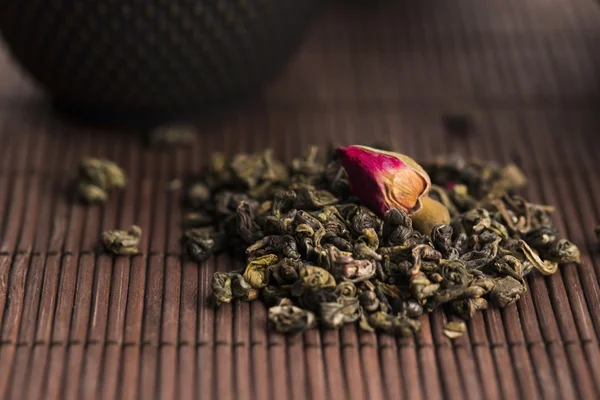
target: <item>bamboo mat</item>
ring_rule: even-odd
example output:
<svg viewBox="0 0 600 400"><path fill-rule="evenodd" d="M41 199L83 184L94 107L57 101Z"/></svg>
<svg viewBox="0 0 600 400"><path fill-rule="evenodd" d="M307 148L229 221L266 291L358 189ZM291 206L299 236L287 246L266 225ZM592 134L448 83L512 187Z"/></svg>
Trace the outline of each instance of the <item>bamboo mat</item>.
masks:
<svg viewBox="0 0 600 400"><path fill-rule="evenodd" d="M398 2L382 9L331 11L321 17L290 67L259 101L220 124L206 127L197 146L172 153L144 149L138 136L61 121L50 112L34 86L18 72L6 54L0 52L0 398L171 399L211 398L228 399L335 399L596 398L600 390L600 256L596 251L595 225L600 223L600 8L595 0L425 0ZM260 303L238 304L213 311L205 302L211 273L233 267L225 256L199 266L181 259L179 252L180 222L179 193L165 190L169 180L197 172L211 151L254 151L269 145L289 160L308 145L334 140L341 143L385 141L420 160L449 152L520 165L531 181L524 194L533 201L555 205L557 226L582 249L582 265L567 265L553 277L530 276L528 293L516 304L479 313L468 325L468 335L451 342L441 333L445 317L439 312L423 318L424 330L414 338L401 339L361 332L351 325L340 331L312 331L297 337L285 337L266 330L266 311ZM127 170L131 184L103 208L75 205L64 192L76 161L84 154L114 158ZM140 224L145 234L141 256L113 258L95 251L101 230ZM445 115L466 115L473 127L471 134L448 131L442 122Z"/></svg>

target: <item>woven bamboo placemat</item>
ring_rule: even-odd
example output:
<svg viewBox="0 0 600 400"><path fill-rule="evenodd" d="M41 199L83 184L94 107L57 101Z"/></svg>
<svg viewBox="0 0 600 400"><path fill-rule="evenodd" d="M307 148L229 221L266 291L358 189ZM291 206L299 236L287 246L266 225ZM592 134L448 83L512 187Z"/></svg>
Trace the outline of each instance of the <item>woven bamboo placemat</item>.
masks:
<svg viewBox="0 0 600 400"><path fill-rule="evenodd" d="M595 0L461 0L457 1L425 0L399 3L377 10L333 10L322 16L290 67L261 100L220 124L204 128L200 141L193 148L172 153L143 149L138 136L61 121L47 109L36 90L16 69L5 52L0 55L0 398L168 399L172 398L267 399L333 399L596 398L600 390L600 259L593 227L600 222L600 50L600 8ZM567 265L552 277L530 276L528 292L519 302L503 310L489 309L468 322L468 335L451 342L441 333L445 317L439 312L423 318L424 330L414 338L402 339L359 332L354 325L337 331L312 331L297 337L285 337L266 330L266 312L261 303L238 304L213 311L205 302L211 273L232 268L226 256L199 266L181 259L179 193L165 190L169 180L197 172L211 151L255 151L269 145L289 160L309 144L322 144L332 140L344 143L383 141L420 160L449 152L520 165L531 181L524 193L530 200L556 205L559 229L582 249L582 265ZM103 208L76 205L65 195L66 185L77 159L83 155L104 156L115 160L127 170L131 184ZM140 224L145 233L141 256L116 258L94 252L101 230ZM444 115L464 115L473 127L470 134L448 131L443 124Z"/></svg>

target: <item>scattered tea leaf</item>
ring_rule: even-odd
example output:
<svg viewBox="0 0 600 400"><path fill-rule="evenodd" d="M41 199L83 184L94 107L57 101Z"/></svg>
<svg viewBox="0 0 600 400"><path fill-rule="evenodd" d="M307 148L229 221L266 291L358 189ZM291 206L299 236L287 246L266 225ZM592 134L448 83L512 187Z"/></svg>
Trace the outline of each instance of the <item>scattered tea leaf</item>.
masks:
<svg viewBox="0 0 600 400"><path fill-rule="evenodd" d="M102 242L106 251L107 251L116 255L133 255L139 253L139 246L142 233L141 228L135 225L127 231L121 230L109 230L102 233Z"/></svg>
<svg viewBox="0 0 600 400"><path fill-rule="evenodd" d="M531 203L514 192L527 182L521 171L514 165L502 166L453 156L420 165L404 155L357 146L349 146L334 152L320 153L315 146L286 166L275 160L271 151L227 157L216 153L195 183L187 190L184 217L184 244L192 259L202 262L215 253L226 251L245 260L245 267L240 271L216 273L213 281L211 298L215 304L262 299L269 308L269 321L279 332L298 333L319 325L333 330L357 321L361 329L403 336L412 335L420 330L422 314L442 307L449 313L466 320L490 306L505 307L517 301L527 289L525 277L530 273L553 274L560 264L579 261L579 250L571 241L561 238L550 217L551 207ZM443 331L448 337L456 338L465 332L465 322L453 321Z"/></svg>
<svg viewBox="0 0 600 400"><path fill-rule="evenodd" d="M192 144L196 139L196 130L193 126L180 124L174 124L172 125L166 125L155 128L148 134L148 139L150 146L157 147L181 147Z"/></svg>
<svg viewBox="0 0 600 400"><path fill-rule="evenodd" d="M113 162L108 160L88 157L81 160L78 165L77 172L75 180L77 191L80 197L88 203L103 203L108 200L109 194L112 189L120 189L124 187L126 183L126 177L124 172L118 165Z"/></svg>
<svg viewBox="0 0 600 400"><path fill-rule="evenodd" d="M167 190L170 191L176 191L181 189L183 185L182 180L177 178L172 180L167 183Z"/></svg>
<svg viewBox="0 0 600 400"><path fill-rule="evenodd" d="M455 339L460 337L463 336L466 331L466 325L464 321L451 321L446 324L444 329L444 333L447 337L451 339Z"/></svg>

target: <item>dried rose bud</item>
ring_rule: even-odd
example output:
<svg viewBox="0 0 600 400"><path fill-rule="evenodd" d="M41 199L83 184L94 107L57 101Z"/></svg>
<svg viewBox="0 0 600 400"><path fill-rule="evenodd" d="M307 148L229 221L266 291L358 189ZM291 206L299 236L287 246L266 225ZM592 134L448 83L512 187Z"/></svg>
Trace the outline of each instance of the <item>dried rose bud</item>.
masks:
<svg viewBox="0 0 600 400"><path fill-rule="evenodd" d="M415 229L425 234L430 234L433 228L437 225L450 223L450 216L446 206L426 196L432 184L429 177L419 164L409 157L401 154L379 150L364 146L339 147L337 151L341 162L348 175L352 191L363 203L373 211L382 217L389 209L398 208L411 215Z"/></svg>
<svg viewBox="0 0 600 400"><path fill-rule="evenodd" d="M352 191L366 205L373 211L382 216L391 208L399 208L410 213L418 210L422 207L421 200L427 193L431 185L430 178L420 165L412 159L404 155L396 153L379 150L364 146L349 146L337 148L337 152L340 157L341 162L348 175Z"/></svg>

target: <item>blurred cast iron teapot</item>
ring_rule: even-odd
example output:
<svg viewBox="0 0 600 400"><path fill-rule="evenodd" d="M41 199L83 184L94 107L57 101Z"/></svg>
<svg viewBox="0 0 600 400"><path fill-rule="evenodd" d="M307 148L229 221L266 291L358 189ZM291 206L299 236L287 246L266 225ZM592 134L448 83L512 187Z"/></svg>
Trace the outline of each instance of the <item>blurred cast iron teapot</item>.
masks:
<svg viewBox="0 0 600 400"><path fill-rule="evenodd" d="M2 0L0 4L0 29L9 48L23 67L58 101L85 110L96 110L101 112L159 114L194 110L239 98L260 89L282 69L299 44L320 4L319 0Z"/></svg>

